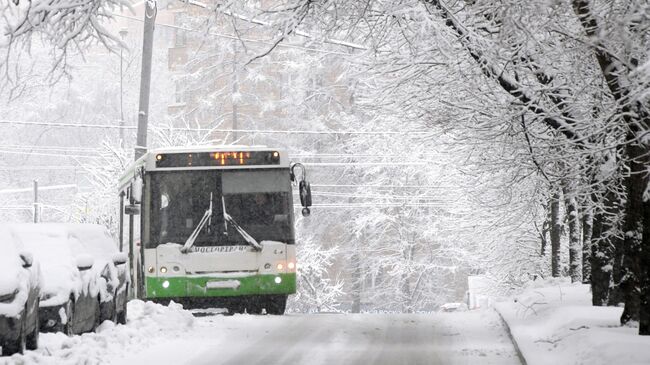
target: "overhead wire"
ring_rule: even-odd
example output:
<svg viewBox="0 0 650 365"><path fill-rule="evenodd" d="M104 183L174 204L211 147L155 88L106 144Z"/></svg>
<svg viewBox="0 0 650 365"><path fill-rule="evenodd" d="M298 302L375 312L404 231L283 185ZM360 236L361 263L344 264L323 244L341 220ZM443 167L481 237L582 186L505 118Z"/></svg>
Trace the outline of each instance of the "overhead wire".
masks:
<svg viewBox="0 0 650 365"><path fill-rule="evenodd" d="M39 186L38 191L60 190L65 189L78 189L78 184L65 184L61 185ZM31 187L32 188L22 188L6 189L0 190L0 194L8 194L28 192L33 192L35 188Z"/></svg>
<svg viewBox="0 0 650 365"><path fill-rule="evenodd" d="M28 171L35 170L33 171L42 170L80 170L76 173L85 173L82 167L78 165L74 166L54 166L45 165L41 166L0 166L0 171Z"/></svg>
<svg viewBox="0 0 650 365"><path fill-rule="evenodd" d="M433 133L429 131L328 131L306 130L270 130L248 129L201 128L175 127L156 125L152 125L152 127L182 131L201 132L218 132L229 133L231 132L257 134L292 134L335 135L418 135L423 136ZM36 125L54 127L94 128L105 129L137 129L137 126L128 125L106 124L71 123L51 122L37 122L14 120L0 120L0 124L31 125Z"/></svg>
<svg viewBox="0 0 650 365"><path fill-rule="evenodd" d="M214 32L207 32L170 24L156 22L154 25L168 28L181 30L192 33L199 33L232 40L237 40L245 42L256 43L270 46L274 46L276 43L269 41L242 37ZM295 49L310 52L328 54L345 56L349 56L350 54L345 52L325 50L284 43L279 43L276 47ZM131 16L119 14L114 14L114 16L138 22L144 22L144 20Z"/></svg>
<svg viewBox="0 0 650 365"><path fill-rule="evenodd" d="M31 155L41 156L58 157L64 157L85 158L96 159L101 156L81 155L70 154L58 153L60 154L53 153L37 152L29 151L31 152L19 151L9 151L0 149L0 154L8 154Z"/></svg>

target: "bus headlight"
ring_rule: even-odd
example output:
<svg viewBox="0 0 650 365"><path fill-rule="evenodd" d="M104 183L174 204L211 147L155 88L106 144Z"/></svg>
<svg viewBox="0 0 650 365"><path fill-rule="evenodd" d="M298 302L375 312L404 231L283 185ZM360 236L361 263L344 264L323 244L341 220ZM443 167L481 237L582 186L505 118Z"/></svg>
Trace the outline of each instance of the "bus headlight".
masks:
<svg viewBox="0 0 650 365"><path fill-rule="evenodd" d="M167 281L167 280L163 282L162 285L163 288L166 289L168 288L170 284L169 281Z"/></svg>
<svg viewBox="0 0 650 365"><path fill-rule="evenodd" d="M155 270L153 266L149 266L148 268L148 272L151 274L152 274L156 271Z"/></svg>
<svg viewBox="0 0 650 365"><path fill-rule="evenodd" d="M287 264L287 268L291 270L293 270L295 268L295 264L292 262L290 262Z"/></svg>
<svg viewBox="0 0 650 365"><path fill-rule="evenodd" d="M167 268L163 266L161 267L160 268L160 272L164 274L167 272Z"/></svg>
<svg viewBox="0 0 650 365"><path fill-rule="evenodd" d="M276 265L278 271L282 271L284 269L284 265L282 263L278 263L277 266Z"/></svg>
<svg viewBox="0 0 650 365"><path fill-rule="evenodd" d="M278 276L274 278L274 280L276 284L280 284L282 282L282 278Z"/></svg>

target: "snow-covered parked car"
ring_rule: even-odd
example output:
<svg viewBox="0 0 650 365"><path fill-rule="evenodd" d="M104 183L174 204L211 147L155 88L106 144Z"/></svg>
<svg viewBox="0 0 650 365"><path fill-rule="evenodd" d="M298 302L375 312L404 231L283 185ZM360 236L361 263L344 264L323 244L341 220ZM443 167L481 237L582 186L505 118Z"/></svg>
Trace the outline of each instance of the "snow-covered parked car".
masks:
<svg viewBox="0 0 650 365"><path fill-rule="evenodd" d="M0 227L0 346L2 350L2 355L11 355L15 353L23 353L24 349L34 349L38 348L39 330L39 293L40 273L39 266L30 253L24 250L14 237L8 227Z"/></svg>
<svg viewBox="0 0 650 365"><path fill-rule="evenodd" d="M42 224L19 224L11 226L16 235L27 248L40 260L44 278L41 289L40 318L42 331L61 331L67 334L77 334L94 330L105 319L115 320L119 322L125 322L126 314L126 289L128 284L125 254L117 253L117 247L103 227L94 225L46 223Z"/></svg>
<svg viewBox="0 0 650 365"><path fill-rule="evenodd" d="M130 282L130 277L127 264L128 258L126 253L119 252L117 243L106 228L100 225L92 224L66 224L69 236L69 243L73 251L88 255L94 259L94 264L100 273L100 321L109 320L122 324L126 324L128 287Z"/></svg>

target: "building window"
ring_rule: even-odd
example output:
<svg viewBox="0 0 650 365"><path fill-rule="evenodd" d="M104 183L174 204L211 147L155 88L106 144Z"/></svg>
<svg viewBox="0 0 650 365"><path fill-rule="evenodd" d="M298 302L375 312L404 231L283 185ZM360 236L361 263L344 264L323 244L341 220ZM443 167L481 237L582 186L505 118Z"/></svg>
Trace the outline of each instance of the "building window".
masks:
<svg viewBox="0 0 650 365"><path fill-rule="evenodd" d="M186 31L181 29L176 28L175 31L175 41L174 45L178 48L187 46L186 45L187 37Z"/></svg>
<svg viewBox="0 0 650 365"><path fill-rule="evenodd" d="M175 84L175 99L174 99L176 104L180 104L185 103L185 94L182 86L180 81L176 81Z"/></svg>

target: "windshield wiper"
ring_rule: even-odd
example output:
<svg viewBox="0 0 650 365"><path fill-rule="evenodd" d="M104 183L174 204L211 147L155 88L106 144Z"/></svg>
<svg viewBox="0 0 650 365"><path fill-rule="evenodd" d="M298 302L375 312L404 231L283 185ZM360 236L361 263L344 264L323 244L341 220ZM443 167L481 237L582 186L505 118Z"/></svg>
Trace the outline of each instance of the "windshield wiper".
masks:
<svg viewBox="0 0 650 365"><path fill-rule="evenodd" d="M212 214L212 204L213 196L210 192L210 201L208 209L205 212L202 218L199 223L190 236L189 236L184 245L180 250L183 253L187 253L193 245L201 230L211 218Z"/></svg>
<svg viewBox="0 0 650 365"><path fill-rule="evenodd" d="M244 239L247 243L254 247L258 251L262 249L262 245L259 243L249 234L241 227L237 223L226 211L225 202L223 195L222 196L222 205L223 209L224 223L226 227L226 235L227 233L227 223L230 223Z"/></svg>

